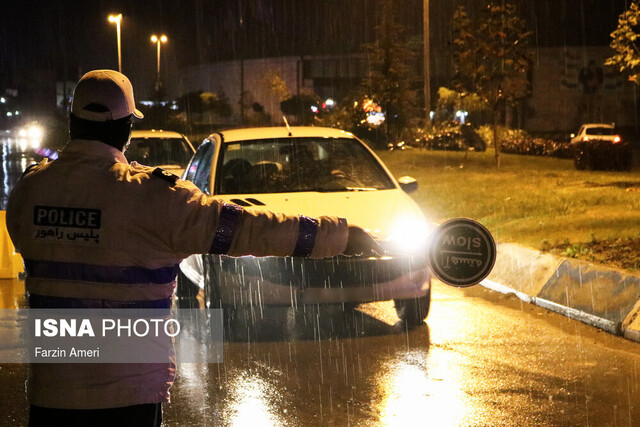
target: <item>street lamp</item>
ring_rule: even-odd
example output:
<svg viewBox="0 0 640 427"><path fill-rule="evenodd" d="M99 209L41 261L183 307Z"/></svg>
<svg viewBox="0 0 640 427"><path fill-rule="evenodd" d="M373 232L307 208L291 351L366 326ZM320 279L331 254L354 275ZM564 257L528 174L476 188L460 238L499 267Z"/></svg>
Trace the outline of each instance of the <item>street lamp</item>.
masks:
<svg viewBox="0 0 640 427"><path fill-rule="evenodd" d="M425 128L431 124L431 98L430 75L430 54L431 56L430 47L430 27L429 0L423 0L423 39L424 47L423 45L424 88L425 120L424 124Z"/></svg>
<svg viewBox="0 0 640 427"><path fill-rule="evenodd" d="M121 62L121 34L120 25L122 18L122 14L117 14L119 15L109 15L108 19L110 23L115 23L117 28L117 38L118 58L118 71L122 73Z"/></svg>
<svg viewBox="0 0 640 427"><path fill-rule="evenodd" d="M152 34L151 39L152 42L157 44L157 82L160 82L160 67L161 47L161 43L166 43L168 39L166 35L162 35L159 37L155 36L157 35L153 35Z"/></svg>

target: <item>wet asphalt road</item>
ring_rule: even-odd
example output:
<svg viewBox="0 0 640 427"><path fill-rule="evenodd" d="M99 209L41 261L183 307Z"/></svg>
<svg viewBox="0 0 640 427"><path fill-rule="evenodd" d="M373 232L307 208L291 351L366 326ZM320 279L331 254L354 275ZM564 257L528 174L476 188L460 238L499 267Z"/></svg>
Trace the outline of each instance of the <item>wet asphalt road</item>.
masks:
<svg viewBox="0 0 640 427"><path fill-rule="evenodd" d="M640 360L636 344L520 301L479 287L464 291L439 285L434 290L434 301L427 325L406 332L397 322L391 303L369 304L351 320L338 310L305 325L304 320L293 329L297 337L270 329L268 314L261 342L234 342L226 345L224 364L183 368L165 413L168 425L435 425L439 426L498 425L600 425L631 426L640 424L640 409L637 371Z"/></svg>
<svg viewBox="0 0 640 427"><path fill-rule="evenodd" d="M0 132L0 160L1 164L0 171L0 210L6 210L6 203L11 190L25 169L30 165L43 159L44 158L33 151L25 151L24 147L20 143L5 136Z"/></svg>
<svg viewBox="0 0 640 427"><path fill-rule="evenodd" d="M165 426L307 426L311 425L342 426L414 425L437 426L549 425L554 426L632 426L640 424L640 383L638 376L640 358L639 345L516 299L479 287L462 290L436 283L428 324L406 331L398 322L391 302L362 305L353 316L346 315L338 307L296 315L289 310L268 310L255 328L234 330L225 348L223 363L206 365L180 364L177 380L172 390L172 402L164 408ZM25 425L27 408L23 393L26 370L25 365L0 365L0 425ZM19 302L20 282L2 280L3 304ZM6 296L12 289L19 294L14 299Z"/></svg>

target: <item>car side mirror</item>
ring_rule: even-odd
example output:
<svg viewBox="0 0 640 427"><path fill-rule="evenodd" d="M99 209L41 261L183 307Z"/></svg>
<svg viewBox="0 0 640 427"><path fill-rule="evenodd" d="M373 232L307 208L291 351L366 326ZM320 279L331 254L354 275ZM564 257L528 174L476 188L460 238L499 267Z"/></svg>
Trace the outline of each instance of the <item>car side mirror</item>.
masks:
<svg viewBox="0 0 640 427"><path fill-rule="evenodd" d="M398 179L398 183L399 183L402 190L409 194L417 190L418 188L418 184L417 180L412 177L408 176L403 176Z"/></svg>

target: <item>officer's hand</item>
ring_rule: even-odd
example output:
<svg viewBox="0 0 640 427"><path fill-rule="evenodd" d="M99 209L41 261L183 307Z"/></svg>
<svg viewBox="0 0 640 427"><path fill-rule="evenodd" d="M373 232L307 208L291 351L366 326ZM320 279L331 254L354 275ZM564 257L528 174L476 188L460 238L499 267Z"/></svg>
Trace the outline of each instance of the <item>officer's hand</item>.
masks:
<svg viewBox="0 0 640 427"><path fill-rule="evenodd" d="M384 251L371 235L362 229L361 227L350 225L349 228L349 233L347 246L343 253L343 254L348 255L377 254L383 254Z"/></svg>

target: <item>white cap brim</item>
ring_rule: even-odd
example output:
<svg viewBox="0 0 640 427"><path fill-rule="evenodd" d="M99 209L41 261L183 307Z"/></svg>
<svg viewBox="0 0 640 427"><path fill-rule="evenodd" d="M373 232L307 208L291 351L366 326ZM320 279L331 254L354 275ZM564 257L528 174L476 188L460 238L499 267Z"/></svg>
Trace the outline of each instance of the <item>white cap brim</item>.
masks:
<svg viewBox="0 0 640 427"><path fill-rule="evenodd" d="M139 119L145 118L144 117L143 113L136 108L133 112L133 116Z"/></svg>

